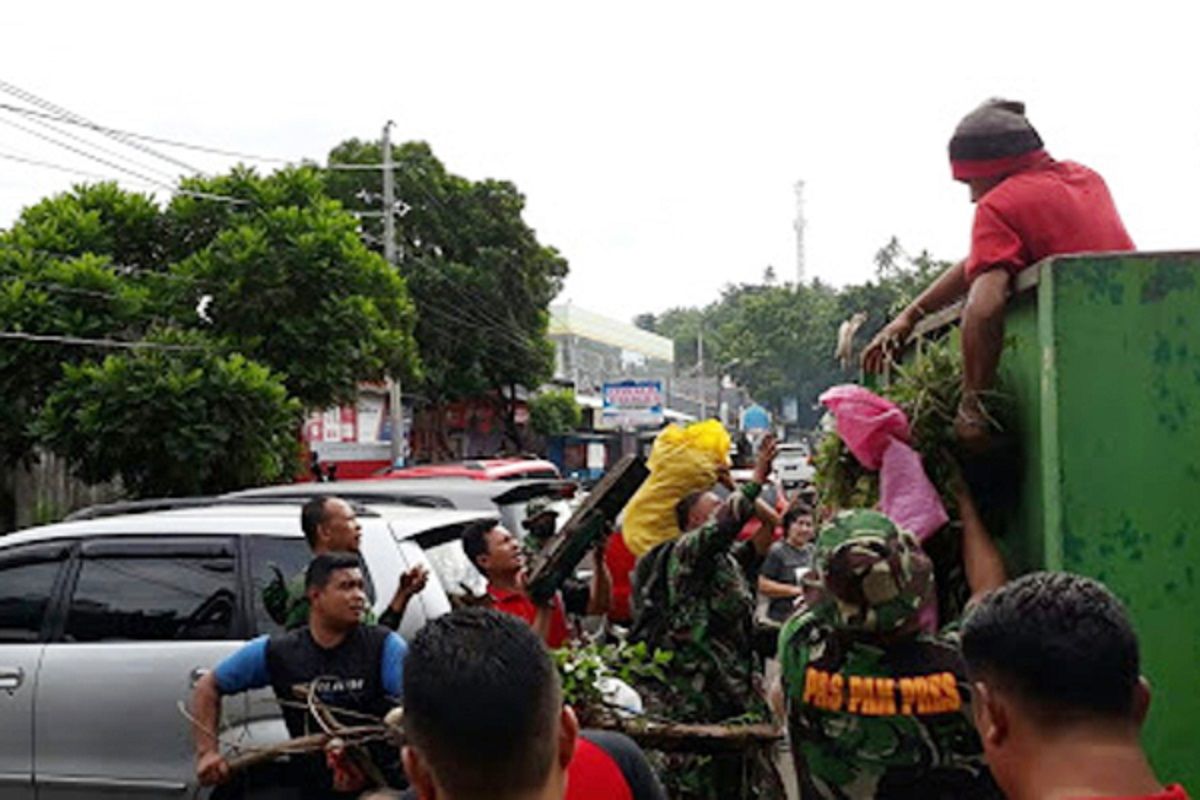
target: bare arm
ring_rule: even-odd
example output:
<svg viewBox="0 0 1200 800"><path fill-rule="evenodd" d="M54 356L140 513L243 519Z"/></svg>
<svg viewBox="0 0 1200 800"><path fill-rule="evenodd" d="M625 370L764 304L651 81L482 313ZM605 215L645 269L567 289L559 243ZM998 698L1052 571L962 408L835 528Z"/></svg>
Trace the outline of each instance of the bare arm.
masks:
<svg viewBox="0 0 1200 800"><path fill-rule="evenodd" d="M967 293L968 285L965 275L965 260L956 263L949 267L906 308L904 313L914 316L914 323L923 317L947 307L961 299Z"/></svg>
<svg viewBox="0 0 1200 800"><path fill-rule="evenodd" d="M196 771L199 782L204 785L213 785L227 781L230 776L230 767L220 753L216 733L220 725L221 696L213 672L208 672L196 683L192 699L193 733L196 758Z"/></svg>
<svg viewBox="0 0 1200 800"><path fill-rule="evenodd" d="M612 581L611 574L605 559L605 546L609 537L606 535L600 538L600 543L593 552L594 566L587 611L588 615L596 615L607 614L611 606L612 594Z"/></svg>
<svg viewBox="0 0 1200 800"><path fill-rule="evenodd" d="M863 351L862 366L868 372L881 372L893 350L903 345L919 320L929 314L951 305L966 295L968 287L965 275L965 261L959 261L947 269L893 320L881 330Z"/></svg>
<svg viewBox="0 0 1200 800"><path fill-rule="evenodd" d="M379 618L379 623L394 630L398 630L410 600L424 589L428 579L428 572L423 565L416 565L402 574L392 599L383 615Z"/></svg>
<svg viewBox="0 0 1200 800"><path fill-rule="evenodd" d="M538 605L532 627L535 633L544 641L548 641L553 606L551 601L551 604L545 605Z"/></svg>
<svg viewBox="0 0 1200 800"><path fill-rule="evenodd" d="M1004 584L1007 579L1006 569L1001 555L987 530L964 480L959 476L955 482L955 493L964 530L962 546L964 568L973 600Z"/></svg>
<svg viewBox="0 0 1200 800"><path fill-rule="evenodd" d="M802 590L800 586L781 582L765 577L760 574L758 578L758 591L766 597L774 599L781 598L791 598L798 597L802 594Z"/></svg>
<svg viewBox="0 0 1200 800"><path fill-rule="evenodd" d="M755 501L755 516L760 520L761 524L751 539L751 543L760 557L765 556L774 540L774 532L781 520L780 514L760 497Z"/></svg>
<svg viewBox="0 0 1200 800"><path fill-rule="evenodd" d="M989 389L994 379L1002 348L1004 332L1004 310L1012 277L1005 269L993 269L978 276L971 286L962 320L962 345L964 361L964 394L976 397L979 392Z"/></svg>

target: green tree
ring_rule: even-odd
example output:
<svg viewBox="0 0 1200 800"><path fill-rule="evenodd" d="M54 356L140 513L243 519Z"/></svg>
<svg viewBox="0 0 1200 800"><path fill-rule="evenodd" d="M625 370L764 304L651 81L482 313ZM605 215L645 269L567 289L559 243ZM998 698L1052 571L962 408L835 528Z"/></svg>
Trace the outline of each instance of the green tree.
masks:
<svg viewBox="0 0 1200 800"><path fill-rule="evenodd" d="M506 435L516 448L524 448L515 421L516 387L537 387L551 376L553 368L553 347L546 337L549 303L559 293L568 268L565 259L555 250L539 242L533 229L523 221L524 198L511 182L492 180L472 181L448 172L426 143L414 142L393 146L397 196L403 212L396 225L399 264L418 312L416 336L425 372L417 390L435 405L451 400L487 394L495 400L505 422ZM328 192L350 208L378 212L377 199L365 206L362 197L376 198L381 190L381 172L362 170L330 170ZM352 139L337 146L329 155L330 164L378 164L382 156L380 143ZM376 218L364 217L364 231L382 246L382 228Z"/></svg>
<svg viewBox="0 0 1200 800"><path fill-rule="evenodd" d="M297 426L300 418L300 404L289 396L281 379L265 367L236 354L227 357L211 354L200 337L182 339L202 348L195 351L171 352L147 350L64 367L64 377L54 388L41 413L38 428L47 446L69 458L77 474L89 483L119 478L136 496L159 496L209 494L285 479L295 474L298 458Z"/></svg>
<svg viewBox="0 0 1200 800"><path fill-rule="evenodd" d="M657 332L657 319L655 314L646 312L636 315L633 320L633 324L639 329L654 333Z"/></svg>
<svg viewBox="0 0 1200 800"><path fill-rule="evenodd" d="M842 369L835 359L837 335L841 322L862 311L868 318L854 340L858 348L949 265L924 252L913 258L894 237L875 254L875 279L837 289L816 281L806 285L772 285L773 275L764 272L763 285L747 284L726 286L719 300L703 308L673 308L653 317L656 332L675 341L676 370L681 374L695 373L701 330L704 342L705 373L714 375L718 365L733 364L729 371L758 400L779 413L786 398L797 397L801 425L812 426L820 416L816 398L827 386L857 378L857 366Z"/></svg>
<svg viewBox="0 0 1200 800"><path fill-rule="evenodd" d="M575 399L574 392L570 390L553 390L540 393L529 400L530 423L533 430L542 437L565 434L578 427L582 421L582 412Z"/></svg>
<svg viewBox="0 0 1200 800"><path fill-rule="evenodd" d="M312 170L302 167L255 180L244 172L239 173L240 191L254 195L256 205L226 212L225 226L214 235L191 237L204 247L171 267L177 315L282 375L290 393L311 409L353 400L359 381L381 379L388 374L411 380L420 372L413 332L416 316L403 279L358 237L356 219L320 193L320 179ZM178 198L169 211L175 232L186 237L187 221L208 220L196 210L194 198ZM202 293L212 296L207 322L190 313ZM219 179L214 185L192 182L206 191L221 191L224 183ZM278 201L276 206L258 205Z"/></svg>
<svg viewBox="0 0 1200 800"><path fill-rule="evenodd" d="M811 286L753 287L727 293L728 314L720 329L721 357L725 362L736 362L731 374L760 402L779 413L788 397L798 397L802 425L810 425L816 420L811 408L817 394L830 383L835 374L836 315L837 301L835 290L815 282Z"/></svg>
<svg viewBox="0 0 1200 800"><path fill-rule="evenodd" d="M151 429L150 445L167 436L172 445L163 456L186 466L145 476L135 443L122 443L116 435L100 437L92 449L75 449L65 397L81 397L84 377L105 378L114 393L122 375L133 385L147 381L143 372L97 372L96 357L106 349L95 339L137 343L151 336L186 337L207 360L216 375L197 378L196 390L226 407L236 408L236 398L220 392L255 391L262 397L266 383L277 382L304 407L319 407L354 397L358 383L391 374L407 378L420 376L413 331L416 317L401 276L359 241L355 218L324 194L321 175L310 168L289 169L264 177L240 167L225 176L185 181L193 191L228 196L238 202L182 195L160 210L149 197L125 192L112 185L80 186L26 209L11 229L0 234L0 332L8 333L0 350L0 459L7 463L33 457L39 436L71 458L82 476L122 474L129 486L177 494L219 485L220 480L254 482L291 473L266 459L262 443L230 446L221 477L185 474L211 457L205 439L216 428L201 416L185 415ZM280 418L263 407L246 418L272 424ZM146 363L124 355L113 359L111 371L126 362L143 371ZM137 393L119 396L135 412L143 402ZM294 446L299 420L292 413L288 447ZM275 427L266 426L263 436L275 436ZM92 397L97 406L115 399ZM176 362L162 362L169 374ZM147 391L164 389L147 382Z"/></svg>
<svg viewBox="0 0 1200 800"><path fill-rule="evenodd" d="M40 253L8 249L0 240L0 331L51 339L7 339L0 343L0 393L5 399L0 405L0 463L11 465L31 458L36 438L31 426L50 389L60 377L62 364L77 363L90 355L87 350L59 338L64 337L138 339L147 323L148 291L137 283L122 278L99 257L90 254L58 261Z"/></svg>

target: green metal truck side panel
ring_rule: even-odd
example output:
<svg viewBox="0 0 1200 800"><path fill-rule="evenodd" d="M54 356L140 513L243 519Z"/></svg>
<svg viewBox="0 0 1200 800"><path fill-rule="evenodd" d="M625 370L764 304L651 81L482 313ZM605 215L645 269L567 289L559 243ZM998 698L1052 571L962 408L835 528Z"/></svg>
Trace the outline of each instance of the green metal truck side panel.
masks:
<svg viewBox="0 0 1200 800"><path fill-rule="evenodd" d="M1021 492L1017 507L1001 510L1000 542L1015 571L1062 569L1099 578L1115 591L1129 607L1141 642L1144 672L1152 684L1154 699L1143 739L1160 777L1200 790L1200 758L1195 741L1200 733L1200 253L1082 256L1049 260L1040 265L1036 289L1016 295L1006 316L1006 344L1001 366L1002 389L1011 404L1012 434L1020 442Z"/></svg>
<svg viewBox="0 0 1200 800"><path fill-rule="evenodd" d="M1155 698L1144 740L1160 776L1200 789L1200 761L1195 742L1200 729L1200 488L1200 255L1142 256L1066 259L1047 268L1052 278L1059 449L1062 478L1060 503L1047 494L1042 502L1061 508L1060 537L1064 569L1094 576L1109 585L1129 606L1141 641L1144 671L1153 686Z"/></svg>

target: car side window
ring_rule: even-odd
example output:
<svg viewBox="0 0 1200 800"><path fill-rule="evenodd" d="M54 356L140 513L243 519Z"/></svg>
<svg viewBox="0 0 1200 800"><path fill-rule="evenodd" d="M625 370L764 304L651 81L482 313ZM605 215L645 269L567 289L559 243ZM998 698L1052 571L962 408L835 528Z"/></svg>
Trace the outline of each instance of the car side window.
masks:
<svg viewBox="0 0 1200 800"><path fill-rule="evenodd" d="M211 555L101 556L83 559L65 621L64 642L201 640L223 640L236 638L234 628L237 604L235 563L232 553Z"/></svg>
<svg viewBox="0 0 1200 800"><path fill-rule="evenodd" d="M274 603L286 602L286 598L271 597L282 589L285 593L289 584L303 581L303 576L313 556L305 540L297 537L249 536L246 543L249 555L249 562L253 618L257 635L282 633L286 630L268 609ZM365 587L369 602L373 603L376 595L369 569L364 561L363 568Z"/></svg>
<svg viewBox="0 0 1200 800"><path fill-rule="evenodd" d="M285 632L283 626L274 620L268 609L271 592L278 592L281 584L285 591L289 583L300 578L311 560L311 553L305 539L262 536L250 536L246 542L249 556L253 618L257 634L273 634Z"/></svg>
<svg viewBox="0 0 1200 800"><path fill-rule="evenodd" d="M42 627L52 597L55 584L64 562L63 558L29 557L6 557L0 564L0 643L31 643L39 641Z"/></svg>

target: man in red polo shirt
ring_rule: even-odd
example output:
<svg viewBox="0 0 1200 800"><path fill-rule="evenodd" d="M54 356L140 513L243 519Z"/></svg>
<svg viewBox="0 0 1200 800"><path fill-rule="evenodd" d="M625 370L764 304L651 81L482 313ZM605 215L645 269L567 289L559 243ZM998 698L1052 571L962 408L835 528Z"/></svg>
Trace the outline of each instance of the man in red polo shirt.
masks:
<svg viewBox="0 0 1200 800"><path fill-rule="evenodd" d="M1158 778L1141 745L1141 729L1150 707L1150 685L1142 675L1138 641L1127 610L1109 589L1096 580L1066 573L1043 572L1026 575L985 595L966 615L961 628L961 650L972 685L972 709L986 759L996 782L1010 800L1066 798L1081 800L1188 800L1188 794L1180 784L1166 785Z"/></svg>
<svg viewBox="0 0 1200 800"><path fill-rule="evenodd" d="M1024 112L1023 102L993 99L985 103L962 119L948 146L953 177L967 184L976 207L969 257L951 267L876 336L863 352L863 367L870 372L880 371L893 352L903 344L921 317L966 298L962 319L962 345L964 361L964 392L954 429L966 443L981 443L987 439L987 425L979 397L992 387L1003 343L1005 305L1015 274L1049 256L1088 252L1130 251L1134 248L1102 176L1078 163L1052 159Z"/></svg>
<svg viewBox="0 0 1200 800"><path fill-rule="evenodd" d="M562 599L557 593L548 605L536 605L525 589L526 573L526 553L519 540L494 521L481 521L470 526L463 532L462 543L467 557L488 580L487 589L495 609L524 618L551 649L563 646L569 637ZM611 600L611 577L603 558L597 558L587 603L580 608L571 608L571 612L595 615L607 613Z"/></svg>

